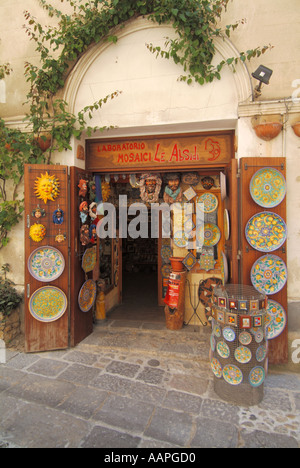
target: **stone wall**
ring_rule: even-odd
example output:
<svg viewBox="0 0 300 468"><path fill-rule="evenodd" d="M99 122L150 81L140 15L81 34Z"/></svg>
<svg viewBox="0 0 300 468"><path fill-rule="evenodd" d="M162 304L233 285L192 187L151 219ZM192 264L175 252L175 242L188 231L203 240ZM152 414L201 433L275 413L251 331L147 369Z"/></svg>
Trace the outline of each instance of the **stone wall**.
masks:
<svg viewBox="0 0 300 468"><path fill-rule="evenodd" d="M8 344L21 333L21 325L20 312L20 308L17 308L7 317L0 313L0 340L4 341L6 345Z"/></svg>

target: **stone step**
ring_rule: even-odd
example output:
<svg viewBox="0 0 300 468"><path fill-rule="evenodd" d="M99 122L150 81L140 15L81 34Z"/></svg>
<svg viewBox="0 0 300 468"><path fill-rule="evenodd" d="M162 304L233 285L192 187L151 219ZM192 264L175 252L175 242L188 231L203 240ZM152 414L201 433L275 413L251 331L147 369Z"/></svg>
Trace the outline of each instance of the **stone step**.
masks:
<svg viewBox="0 0 300 468"><path fill-rule="evenodd" d="M210 329L197 326L185 326L180 330L168 330L163 324L134 323L116 321L112 322L106 322L94 326L93 333L85 339L78 345L81 349L96 353L105 352L126 353L126 352L146 354L153 357L175 357L181 359L191 359L199 361L208 360L209 349Z"/></svg>

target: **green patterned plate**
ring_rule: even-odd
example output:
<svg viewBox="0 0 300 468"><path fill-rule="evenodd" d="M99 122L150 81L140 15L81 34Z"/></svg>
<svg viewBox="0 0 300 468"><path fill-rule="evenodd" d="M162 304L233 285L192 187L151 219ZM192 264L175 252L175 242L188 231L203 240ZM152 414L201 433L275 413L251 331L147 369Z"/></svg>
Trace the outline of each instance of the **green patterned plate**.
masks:
<svg viewBox="0 0 300 468"><path fill-rule="evenodd" d="M271 168L267 167L259 170L255 173L251 180L250 185L250 193L253 200L260 206L266 208L271 208L275 207L280 204L285 197L286 193L286 182L284 177L278 170Z"/></svg>
<svg viewBox="0 0 300 468"><path fill-rule="evenodd" d="M45 286L35 291L32 295L29 301L29 310L32 316L37 320L43 322L52 322L58 320L65 312L67 308L67 298L64 292L57 287L49 286Z"/></svg>

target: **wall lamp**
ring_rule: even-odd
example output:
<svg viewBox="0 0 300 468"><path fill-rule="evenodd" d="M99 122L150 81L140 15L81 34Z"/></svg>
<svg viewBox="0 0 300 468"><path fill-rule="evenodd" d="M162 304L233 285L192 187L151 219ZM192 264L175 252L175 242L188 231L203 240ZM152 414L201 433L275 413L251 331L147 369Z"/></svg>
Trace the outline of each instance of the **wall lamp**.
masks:
<svg viewBox="0 0 300 468"><path fill-rule="evenodd" d="M262 65L260 65L257 70L253 73L252 74L253 78L257 79L259 81L259 85L255 87L254 92L254 97L257 98L261 96L261 90L262 84L269 84L269 81L273 72L272 70Z"/></svg>

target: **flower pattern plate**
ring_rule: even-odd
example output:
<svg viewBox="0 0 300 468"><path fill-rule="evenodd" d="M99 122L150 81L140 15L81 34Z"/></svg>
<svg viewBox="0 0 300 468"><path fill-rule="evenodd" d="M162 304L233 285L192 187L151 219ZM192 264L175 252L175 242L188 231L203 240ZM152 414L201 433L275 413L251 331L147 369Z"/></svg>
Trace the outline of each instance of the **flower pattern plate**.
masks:
<svg viewBox="0 0 300 468"><path fill-rule="evenodd" d="M213 223L205 223L204 226L200 227L197 234L197 239L203 241L203 245L206 247L212 247L216 245L220 241L221 235L220 228L219 230L218 226Z"/></svg>
<svg viewBox="0 0 300 468"><path fill-rule="evenodd" d="M287 231L285 221L278 215L271 212L262 212L253 216L248 222L245 229L246 238L251 247L261 252L271 252L280 248L286 240L287 236Z"/></svg>
<svg viewBox="0 0 300 468"><path fill-rule="evenodd" d="M275 294L281 290L285 286L287 279L287 268L284 261L279 257L275 255L266 255L261 257L253 264L250 275L253 286L260 292L264 294L270 295Z"/></svg>
<svg viewBox="0 0 300 468"><path fill-rule="evenodd" d="M256 351L256 359L258 362L262 362L266 357L267 355L267 350L266 346L262 345L258 347Z"/></svg>
<svg viewBox="0 0 300 468"><path fill-rule="evenodd" d="M172 255L172 250L170 246L166 245L163 245L161 249L161 257L163 261L163 263L169 264L170 262L170 258Z"/></svg>
<svg viewBox="0 0 300 468"><path fill-rule="evenodd" d="M267 311L266 326L265 324L266 330L266 335L267 339L271 339L275 338L281 334L285 327L287 322L286 313L283 307L277 302L269 299L266 311Z"/></svg>
<svg viewBox="0 0 300 468"><path fill-rule="evenodd" d="M212 358L211 361L211 367L214 374L217 378L221 378L222 376L222 368L220 363L216 358Z"/></svg>
<svg viewBox="0 0 300 468"><path fill-rule="evenodd" d="M234 330L233 330L229 327L225 327L223 330L223 336L227 341L231 342L235 340L236 336Z"/></svg>
<svg viewBox="0 0 300 468"><path fill-rule="evenodd" d="M245 331L244 331L239 334L239 340L242 345L249 345L251 343L252 339L252 338L251 334Z"/></svg>
<svg viewBox="0 0 300 468"><path fill-rule="evenodd" d="M243 364L250 362L251 358L252 358L252 354L249 348L248 348L244 346L238 346L240 347L236 348L234 355L236 360L240 363L244 363Z"/></svg>
<svg viewBox="0 0 300 468"><path fill-rule="evenodd" d="M92 280L87 280L83 285L80 290L79 294L78 299L79 306L82 312L87 312L91 309L94 304L96 297L96 290L97 292L96 283Z"/></svg>
<svg viewBox="0 0 300 468"><path fill-rule="evenodd" d="M223 369L223 376L226 382L232 385L238 385L242 382L243 378L243 376L242 372L237 366L230 364L226 365Z"/></svg>
<svg viewBox="0 0 300 468"><path fill-rule="evenodd" d="M50 282L55 280L60 277L64 270L65 266L65 261L63 256L61 252L55 248L48 246L38 248L32 252L28 260L28 269L30 273L33 277L39 281L44 282Z"/></svg>
<svg viewBox="0 0 300 468"><path fill-rule="evenodd" d="M97 253L96 246L94 246L91 248L86 249L83 255L82 260L82 266L83 270L87 273L88 272L94 271L93 270L96 264L97 258Z"/></svg>
<svg viewBox="0 0 300 468"><path fill-rule="evenodd" d="M215 211L217 209L218 205L218 199L214 194L207 192L197 197L197 203L200 210L201 211L205 213L211 213Z"/></svg>
<svg viewBox="0 0 300 468"><path fill-rule="evenodd" d="M260 386L263 382L265 378L265 371L262 367L258 366L252 369L249 374L249 381L251 385L251 386L256 387Z"/></svg>
<svg viewBox="0 0 300 468"><path fill-rule="evenodd" d="M284 176L276 169L266 167L268 168L263 168L256 172L253 176L250 183L250 193L253 200L260 206L266 208L271 208L275 207L280 204L285 197L286 193L286 182Z"/></svg>
<svg viewBox="0 0 300 468"><path fill-rule="evenodd" d="M29 310L32 316L37 320L43 322L53 322L59 319L65 312L67 308L67 298L64 292L60 289L56 287L50 286L45 286L40 288L33 293L29 301Z"/></svg>
<svg viewBox="0 0 300 468"><path fill-rule="evenodd" d="M221 340L222 341L218 341L216 348L219 355L223 358L228 358L230 354L230 350L228 346L225 342Z"/></svg>

